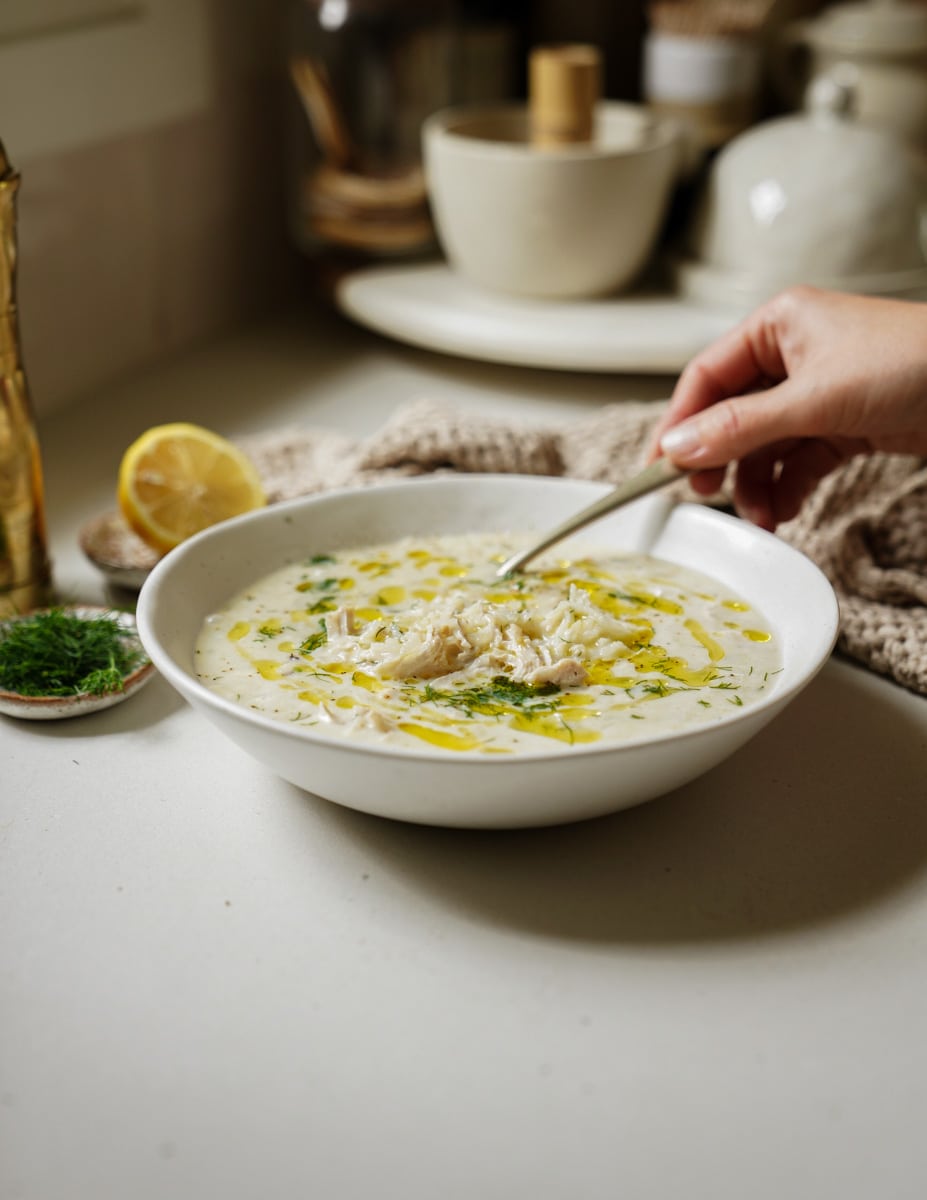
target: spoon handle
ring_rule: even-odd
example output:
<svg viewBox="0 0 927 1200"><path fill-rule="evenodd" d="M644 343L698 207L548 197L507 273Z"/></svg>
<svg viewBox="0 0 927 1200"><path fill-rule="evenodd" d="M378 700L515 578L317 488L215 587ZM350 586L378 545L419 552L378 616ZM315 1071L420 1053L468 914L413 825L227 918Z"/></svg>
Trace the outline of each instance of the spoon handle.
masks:
<svg viewBox="0 0 927 1200"><path fill-rule="evenodd" d="M521 569L540 553L580 529L622 506L644 495L685 477L689 472L674 466L667 458L661 457L628 480L612 490L599 500L557 527L528 549L512 556L499 567L496 577L504 578Z"/></svg>

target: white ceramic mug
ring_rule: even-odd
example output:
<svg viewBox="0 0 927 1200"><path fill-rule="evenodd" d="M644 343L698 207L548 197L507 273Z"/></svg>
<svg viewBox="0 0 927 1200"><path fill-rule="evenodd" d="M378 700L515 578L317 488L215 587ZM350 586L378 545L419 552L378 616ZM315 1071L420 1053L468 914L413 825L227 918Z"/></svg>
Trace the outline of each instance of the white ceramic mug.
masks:
<svg viewBox="0 0 927 1200"><path fill-rule="evenodd" d="M528 113L523 106L445 110L428 118L423 127L424 160L429 197L438 237L450 263L466 277L489 290L533 298L568 299L604 295L628 288L638 277L655 250L674 187L684 168L684 141L676 122L655 116L643 106L602 101L596 115L597 133L591 142L550 149L534 147L528 135Z"/></svg>

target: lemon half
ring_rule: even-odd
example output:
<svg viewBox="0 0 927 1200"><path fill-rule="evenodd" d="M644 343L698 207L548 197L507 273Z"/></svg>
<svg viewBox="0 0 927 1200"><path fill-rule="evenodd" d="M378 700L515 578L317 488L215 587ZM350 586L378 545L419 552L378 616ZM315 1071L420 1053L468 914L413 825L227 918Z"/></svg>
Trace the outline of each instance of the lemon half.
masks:
<svg viewBox="0 0 927 1200"><path fill-rule="evenodd" d="M267 501L257 470L243 451L222 436L192 423L172 423L149 428L128 447L120 464L117 493L118 505L129 526L150 546L164 553L194 534L221 521L263 506Z"/></svg>

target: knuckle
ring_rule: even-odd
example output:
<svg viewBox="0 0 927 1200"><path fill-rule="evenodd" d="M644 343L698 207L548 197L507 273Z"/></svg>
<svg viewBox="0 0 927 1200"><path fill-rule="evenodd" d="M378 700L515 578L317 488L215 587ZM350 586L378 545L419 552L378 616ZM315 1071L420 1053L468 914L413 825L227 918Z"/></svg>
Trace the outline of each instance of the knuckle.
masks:
<svg viewBox="0 0 927 1200"><path fill-rule="evenodd" d="M795 284L778 293L770 303L773 311L783 318L791 317L811 303L818 294L818 289L809 284Z"/></svg>
<svg viewBox="0 0 927 1200"><path fill-rule="evenodd" d="M705 432L711 436L712 441L733 453L738 448L743 436L744 424L741 406L735 398L717 405L706 414L705 420L709 427Z"/></svg>

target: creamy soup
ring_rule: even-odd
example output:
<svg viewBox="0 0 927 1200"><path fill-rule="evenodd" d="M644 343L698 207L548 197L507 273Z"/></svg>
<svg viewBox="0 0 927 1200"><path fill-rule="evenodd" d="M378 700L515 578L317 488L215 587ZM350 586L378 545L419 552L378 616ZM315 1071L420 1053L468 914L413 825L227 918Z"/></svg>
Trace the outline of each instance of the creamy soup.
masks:
<svg viewBox="0 0 927 1200"><path fill-rule="evenodd" d="M207 619L196 645L196 671L201 682L222 696L281 721L367 742L475 754L535 753L607 742L625 742L724 719L764 695L781 667L775 640L763 616L708 576L651 557L586 551L568 558L551 551L527 572L501 582L495 575L499 564L528 542L518 536L478 535L418 538L307 557L256 582Z"/></svg>

